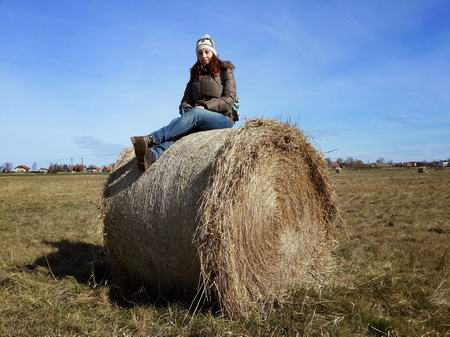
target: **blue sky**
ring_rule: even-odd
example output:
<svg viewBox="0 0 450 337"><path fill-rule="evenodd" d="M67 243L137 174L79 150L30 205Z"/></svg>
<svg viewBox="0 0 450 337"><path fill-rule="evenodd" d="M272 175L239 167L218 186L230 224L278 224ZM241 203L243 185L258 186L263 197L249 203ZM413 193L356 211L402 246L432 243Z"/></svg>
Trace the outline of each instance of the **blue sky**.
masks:
<svg viewBox="0 0 450 337"><path fill-rule="evenodd" d="M450 158L450 0L309 1L187 1L41 0L0 0L0 162L45 166L51 162L70 163L70 158L90 164L111 164L132 135L147 134L178 116L177 109L195 57L194 45L199 36L208 32L216 40L219 56L234 63L243 119L255 117L275 118L296 123L322 152L332 158L353 156L366 162L381 158L398 161Z"/></svg>

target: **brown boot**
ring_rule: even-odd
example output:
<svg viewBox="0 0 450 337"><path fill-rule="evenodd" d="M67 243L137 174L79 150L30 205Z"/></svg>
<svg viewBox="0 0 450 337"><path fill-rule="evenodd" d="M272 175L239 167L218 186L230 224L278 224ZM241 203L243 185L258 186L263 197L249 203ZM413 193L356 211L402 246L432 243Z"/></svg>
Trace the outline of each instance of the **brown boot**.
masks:
<svg viewBox="0 0 450 337"><path fill-rule="evenodd" d="M145 172L148 168L148 167L156 161L156 158L152 151L148 150L150 145L146 137L139 136L135 136L130 138L133 144L137 161L137 165L140 171Z"/></svg>

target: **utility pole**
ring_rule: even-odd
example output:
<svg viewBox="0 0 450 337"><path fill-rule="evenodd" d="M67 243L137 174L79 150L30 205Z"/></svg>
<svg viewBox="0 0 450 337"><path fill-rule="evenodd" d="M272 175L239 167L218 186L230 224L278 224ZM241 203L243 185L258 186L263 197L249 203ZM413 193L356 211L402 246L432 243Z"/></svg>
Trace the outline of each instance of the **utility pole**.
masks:
<svg viewBox="0 0 450 337"><path fill-rule="evenodd" d="M71 159L71 167L70 167L72 175L74 173L73 166L73 157L69 158Z"/></svg>

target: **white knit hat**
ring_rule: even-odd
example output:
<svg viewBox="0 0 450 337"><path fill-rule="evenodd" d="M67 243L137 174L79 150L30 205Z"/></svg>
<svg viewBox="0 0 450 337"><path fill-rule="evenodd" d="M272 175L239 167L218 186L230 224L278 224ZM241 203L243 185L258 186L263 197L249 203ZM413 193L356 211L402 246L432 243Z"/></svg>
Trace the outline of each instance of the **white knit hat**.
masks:
<svg viewBox="0 0 450 337"><path fill-rule="evenodd" d="M215 47L215 43L211 37L210 35L206 34L201 37L198 40L196 44L196 53L197 55L199 51L203 49L207 49L211 51L216 57L217 55L217 53Z"/></svg>

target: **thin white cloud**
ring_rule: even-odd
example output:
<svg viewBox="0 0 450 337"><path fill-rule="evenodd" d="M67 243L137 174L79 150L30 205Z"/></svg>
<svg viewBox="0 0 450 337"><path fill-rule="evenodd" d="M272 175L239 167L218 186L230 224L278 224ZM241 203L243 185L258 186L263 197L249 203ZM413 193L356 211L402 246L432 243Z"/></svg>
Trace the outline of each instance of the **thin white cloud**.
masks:
<svg viewBox="0 0 450 337"><path fill-rule="evenodd" d="M117 144L106 143L92 136L83 136L74 138L74 143L82 149L89 150L95 157L104 158L109 158L116 157L120 152L123 148L123 145Z"/></svg>

